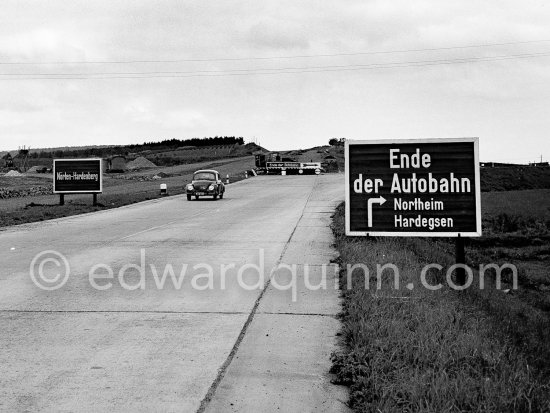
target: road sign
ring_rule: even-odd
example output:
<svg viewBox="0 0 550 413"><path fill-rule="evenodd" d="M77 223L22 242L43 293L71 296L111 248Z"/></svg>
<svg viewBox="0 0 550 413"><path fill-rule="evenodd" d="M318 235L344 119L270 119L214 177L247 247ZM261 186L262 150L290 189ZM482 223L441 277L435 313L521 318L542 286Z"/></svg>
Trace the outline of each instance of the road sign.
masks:
<svg viewBox="0 0 550 413"><path fill-rule="evenodd" d="M300 168L300 163L298 162L267 162L266 164L267 168Z"/></svg>
<svg viewBox="0 0 550 413"><path fill-rule="evenodd" d="M102 193L102 159L89 158L87 159L55 159L53 162L53 192L61 194L80 193Z"/></svg>
<svg viewBox="0 0 550 413"><path fill-rule="evenodd" d="M480 176L479 171L478 138L461 138L457 139L347 141L345 142L346 197L346 234L352 236L464 236L481 236Z"/></svg>

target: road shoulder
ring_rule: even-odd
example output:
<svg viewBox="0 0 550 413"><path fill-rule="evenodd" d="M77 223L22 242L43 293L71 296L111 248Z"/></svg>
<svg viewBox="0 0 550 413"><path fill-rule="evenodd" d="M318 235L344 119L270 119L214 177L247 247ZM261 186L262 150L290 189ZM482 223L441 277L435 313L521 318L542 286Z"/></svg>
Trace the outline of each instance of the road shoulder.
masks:
<svg viewBox="0 0 550 413"><path fill-rule="evenodd" d="M335 203L329 199L323 200L317 195L309 201L282 258L280 270L275 272L235 357L225 373L205 411L266 412L284 411L289 412L347 412L348 391L345 387L332 384L329 372L331 366L330 355L337 348L340 323L336 317L340 310L340 294L337 281L338 271L330 262L336 255L333 245L332 233L328 225Z"/></svg>

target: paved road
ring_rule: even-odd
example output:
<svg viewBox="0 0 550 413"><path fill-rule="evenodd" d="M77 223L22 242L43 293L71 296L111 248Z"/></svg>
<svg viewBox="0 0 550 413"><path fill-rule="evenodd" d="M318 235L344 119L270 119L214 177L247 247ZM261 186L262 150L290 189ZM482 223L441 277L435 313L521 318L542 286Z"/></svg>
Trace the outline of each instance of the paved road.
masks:
<svg viewBox="0 0 550 413"><path fill-rule="evenodd" d="M278 411L345 411L346 391L328 382L329 355L336 343L338 300L333 267L322 268L334 256L328 224L334 207L343 197L343 175L257 177L228 186L227 199L217 201L205 200L187 202L182 196L151 201L113 210L11 228L0 232L0 332L0 411ZM66 284L55 290L40 289L30 278L30 266L34 256L49 250L33 263L34 278L51 289L64 280L65 270L62 254L70 267ZM281 264L297 264L292 268L270 271ZM327 286L316 290L306 287L305 278L313 285Z"/></svg>

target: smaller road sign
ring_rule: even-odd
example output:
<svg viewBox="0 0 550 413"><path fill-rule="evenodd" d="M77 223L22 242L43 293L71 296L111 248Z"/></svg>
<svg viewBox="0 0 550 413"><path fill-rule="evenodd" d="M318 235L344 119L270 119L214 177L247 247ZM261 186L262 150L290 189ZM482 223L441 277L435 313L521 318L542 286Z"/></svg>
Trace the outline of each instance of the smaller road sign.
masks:
<svg viewBox="0 0 550 413"><path fill-rule="evenodd" d="M80 193L102 193L102 159L89 158L87 159L55 159L53 162L53 192L61 194Z"/></svg>

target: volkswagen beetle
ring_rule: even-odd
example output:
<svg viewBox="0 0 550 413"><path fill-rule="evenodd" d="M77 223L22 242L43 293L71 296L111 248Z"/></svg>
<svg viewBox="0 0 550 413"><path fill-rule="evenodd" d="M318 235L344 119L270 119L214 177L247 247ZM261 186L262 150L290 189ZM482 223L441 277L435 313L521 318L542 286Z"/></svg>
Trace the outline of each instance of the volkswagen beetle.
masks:
<svg viewBox="0 0 550 413"><path fill-rule="evenodd" d="M215 201L218 197L222 200L225 192L225 186L222 181L219 172L214 170L199 170L194 173L192 182L186 186L187 201L190 201L193 196L198 199L202 196L212 196Z"/></svg>

